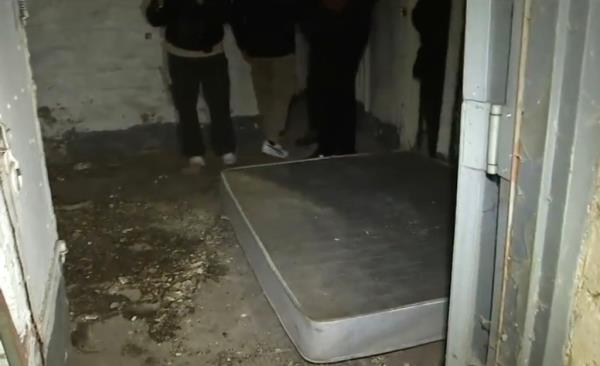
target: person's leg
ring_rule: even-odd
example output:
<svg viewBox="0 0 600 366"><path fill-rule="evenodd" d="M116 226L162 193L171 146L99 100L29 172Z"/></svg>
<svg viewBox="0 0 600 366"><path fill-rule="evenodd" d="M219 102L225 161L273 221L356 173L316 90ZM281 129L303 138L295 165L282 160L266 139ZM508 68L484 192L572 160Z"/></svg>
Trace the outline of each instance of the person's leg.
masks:
<svg viewBox="0 0 600 366"><path fill-rule="evenodd" d="M342 107L339 108L340 111L336 126L335 140L336 144L335 155L341 155L356 154L356 130L357 126L356 105L354 94L346 93L341 99L343 100L338 104Z"/></svg>
<svg viewBox="0 0 600 366"><path fill-rule="evenodd" d="M301 146L307 146L315 143L317 140L321 116L320 115L319 101L320 83L318 79L311 70L309 72L307 79L306 97L308 121L307 130L304 136L297 140L297 144Z"/></svg>
<svg viewBox="0 0 600 366"><path fill-rule="evenodd" d="M426 139L427 135L427 113L428 109L426 88L426 84L423 79L419 79L419 105L418 126L416 143L419 151L423 151L428 148L425 146L427 143Z"/></svg>
<svg viewBox="0 0 600 366"><path fill-rule="evenodd" d="M211 136L210 136L213 149L216 154L221 156L230 153L234 153L236 148L236 139L230 112L230 83L227 60L224 54L202 58L202 69L201 80L204 97L210 111L211 122L210 127Z"/></svg>
<svg viewBox="0 0 600 366"><path fill-rule="evenodd" d="M317 150L314 155L333 155L335 149L333 137L334 132L332 122L336 95L335 94L336 79L335 75L336 66L327 57L323 57L324 50L314 49L310 50L317 55L311 55L310 59L309 72L307 83L307 95L309 126L311 129L305 139L305 145L316 142L318 145Z"/></svg>
<svg viewBox="0 0 600 366"><path fill-rule="evenodd" d="M296 89L295 64L295 56L287 56L285 57L255 59L251 61L253 68L252 74L258 103L262 121L261 125L265 139L262 148L262 152L269 155L280 158L287 158L289 154L280 144L280 136L285 127L288 115L289 106Z"/></svg>
<svg viewBox="0 0 600 366"><path fill-rule="evenodd" d="M336 154L336 137L337 125L339 118L338 112L341 108L341 101L337 86L337 78L332 75L321 80L316 97L316 108L318 116L318 154L326 156L330 156Z"/></svg>
<svg viewBox="0 0 600 366"><path fill-rule="evenodd" d="M431 106L428 112L427 126L428 152L431 157L435 157L437 154L437 146L439 130L440 118L442 104L444 84L444 69L438 67L432 80L427 92Z"/></svg>
<svg viewBox="0 0 600 366"><path fill-rule="evenodd" d="M261 119L259 124L266 139L272 138L269 126L268 119L272 106L274 96L273 81L273 64L272 59L262 58L253 58L248 60L251 66L251 75L259 113Z"/></svg>
<svg viewBox="0 0 600 366"><path fill-rule="evenodd" d="M285 128L291 101L296 91L296 60L294 55L277 58L272 60L271 89L272 90L269 108L265 113L264 117L266 138L274 142L279 142L280 136Z"/></svg>
<svg viewBox="0 0 600 366"><path fill-rule="evenodd" d="M437 149L437 144L439 128L439 121L441 109L443 90L443 81L438 83L439 77L433 74L422 78L420 84L420 97L419 120L419 129L417 137L417 143L420 150L427 153L432 157L436 155Z"/></svg>
<svg viewBox="0 0 600 366"><path fill-rule="evenodd" d="M307 98L308 128L306 134L296 141L299 146L307 146L318 142L318 136L321 126L323 118L323 110L320 104L322 91L323 79L326 75L322 72L324 60L314 55L321 51L317 49L310 49L309 62L307 81L307 87L306 94Z"/></svg>
<svg viewBox="0 0 600 366"><path fill-rule="evenodd" d="M339 71L336 82L337 86L336 110L335 129L334 135L335 141L335 154L340 155L356 154L356 136L357 122L356 107L357 109L355 86L357 72L360 61L359 57L360 53L352 53L339 60Z"/></svg>
<svg viewBox="0 0 600 366"><path fill-rule="evenodd" d="M199 94L200 80L200 76L196 60L169 55L168 58L168 65L171 82L171 89L174 105L178 114L178 129L181 148L183 153L187 158L192 157L203 156L205 153L205 147L199 122L197 112L197 102Z"/></svg>

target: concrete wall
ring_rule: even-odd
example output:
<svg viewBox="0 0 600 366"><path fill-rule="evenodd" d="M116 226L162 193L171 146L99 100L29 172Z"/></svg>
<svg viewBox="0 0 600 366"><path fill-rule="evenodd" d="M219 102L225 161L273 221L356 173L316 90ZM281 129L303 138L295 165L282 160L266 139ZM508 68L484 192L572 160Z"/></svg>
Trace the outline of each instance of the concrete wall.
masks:
<svg viewBox="0 0 600 366"><path fill-rule="evenodd" d="M573 366L596 365L600 364L600 184L597 184L594 200L589 207L589 216L583 250L584 254L581 261L578 279L579 284L576 292L571 323L570 349L568 351L566 364ZM600 175L596 182L600 182Z"/></svg>
<svg viewBox="0 0 600 366"><path fill-rule="evenodd" d="M29 4L31 17L27 23L34 75L38 88L38 99L43 132L46 137L59 137L69 130L92 131L123 129L145 123L174 121L175 117L165 85L163 59L159 33L147 25L140 8L142 0L129 1L109 0L31 0ZM404 146L411 146L418 112L418 83L412 79L412 67L418 45L418 35L411 25L410 12L416 0L380 0L376 11L374 30L367 62L361 71L358 94L376 118L400 126L405 133ZM232 114L237 115L255 115L257 111L248 66L242 59L229 31L226 40L226 51L229 59L232 84ZM299 42L298 72L300 88L305 85L306 63L306 44ZM206 121L206 110L201 102L199 108Z"/></svg>
<svg viewBox="0 0 600 366"><path fill-rule="evenodd" d="M159 32L146 23L141 7L141 1L97 0L35 0L30 3L30 18L27 27L30 43L34 75L38 88L38 101L44 136L56 137L71 129L79 131L91 131L125 129L140 124L156 122L171 122L175 119L165 81L164 65ZM230 65L232 84L232 111L234 115L251 115L257 113L247 65L242 60L229 31L225 43ZM206 121L206 108L200 103L199 110Z"/></svg>
<svg viewBox="0 0 600 366"><path fill-rule="evenodd" d="M370 65L368 69L370 82L367 90L359 90L359 99L365 101L369 107L368 111L381 121L395 125L400 129L401 148L410 148L415 145L418 122L419 98L419 83L412 77L412 71L418 48L420 43L418 34L412 24L411 13L417 1L413 0L379 0L374 17L374 27L368 52L366 56Z"/></svg>

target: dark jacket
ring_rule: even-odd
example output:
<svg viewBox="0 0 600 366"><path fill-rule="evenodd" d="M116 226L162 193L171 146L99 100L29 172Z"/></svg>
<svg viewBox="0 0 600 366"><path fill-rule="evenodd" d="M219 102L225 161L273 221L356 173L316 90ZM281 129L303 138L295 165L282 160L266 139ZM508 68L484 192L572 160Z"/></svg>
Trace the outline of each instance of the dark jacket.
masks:
<svg viewBox="0 0 600 366"><path fill-rule="evenodd" d="M412 20L413 24L419 33L421 43L413 69L413 75L420 79L434 74L439 75L445 68L445 62L447 50L450 15L450 0L419 0L412 12Z"/></svg>
<svg viewBox="0 0 600 366"><path fill-rule="evenodd" d="M165 38L172 45L186 50L210 52L214 46L221 42L224 36L224 25L227 15L227 0L164 0L164 6L160 7L158 0L152 0L146 11L146 15L150 24L157 27L165 27Z"/></svg>
<svg viewBox="0 0 600 366"><path fill-rule="evenodd" d="M231 22L238 45L242 51L252 57L280 57L295 53L295 30L297 19L301 13L300 4L307 0L231 0Z"/></svg>
<svg viewBox="0 0 600 366"><path fill-rule="evenodd" d="M307 14L301 23L301 30L309 42L311 49L321 54L326 58L333 56L349 57L353 59L360 58L368 42L372 25L372 15L376 0L348 0L345 8L339 13L327 9L320 0L305 0L308 4Z"/></svg>

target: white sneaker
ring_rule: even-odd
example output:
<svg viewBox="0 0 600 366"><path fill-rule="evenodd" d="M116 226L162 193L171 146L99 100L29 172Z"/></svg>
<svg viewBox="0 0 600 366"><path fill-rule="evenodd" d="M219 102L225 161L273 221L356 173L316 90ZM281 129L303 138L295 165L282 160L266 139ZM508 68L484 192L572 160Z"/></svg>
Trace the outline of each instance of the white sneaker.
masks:
<svg viewBox="0 0 600 366"><path fill-rule="evenodd" d="M189 158L189 162L190 166L197 166L204 167L206 166L206 162L203 156L194 156Z"/></svg>
<svg viewBox="0 0 600 366"><path fill-rule="evenodd" d="M262 150L263 153L270 156L282 159L286 159L289 155L288 151L285 150L281 145L277 143L273 143L267 140L263 143Z"/></svg>
<svg viewBox="0 0 600 366"><path fill-rule="evenodd" d="M185 175L194 175L199 174L206 165L206 163L204 157L200 156L193 156L188 159L188 165L184 168L182 169L182 173Z"/></svg>
<svg viewBox="0 0 600 366"><path fill-rule="evenodd" d="M226 165L231 166L229 165L234 165L237 161L237 156L233 153L227 153L222 156L223 162Z"/></svg>

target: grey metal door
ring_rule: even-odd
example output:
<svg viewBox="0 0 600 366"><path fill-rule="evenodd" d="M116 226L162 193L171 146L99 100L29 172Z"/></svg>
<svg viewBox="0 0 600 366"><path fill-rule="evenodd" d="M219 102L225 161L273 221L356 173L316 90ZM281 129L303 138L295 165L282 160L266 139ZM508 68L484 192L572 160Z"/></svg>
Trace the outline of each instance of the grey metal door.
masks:
<svg viewBox="0 0 600 366"><path fill-rule="evenodd" d="M468 0L466 11L463 96L460 142L459 173L457 192L457 204L447 351L447 365L485 365L489 356L490 346L494 341L490 330L494 321L494 293L498 291L497 270L502 267L502 244L506 225L513 139L514 114L517 80L522 33L522 0Z"/></svg>
<svg viewBox="0 0 600 366"><path fill-rule="evenodd" d="M26 306L13 307L13 318L20 323L29 323L19 327L24 333L18 335L24 339L29 364L45 364L59 365L64 362L65 352L66 308L64 296L60 254L64 248L57 236L56 226L45 163L44 153L38 120L36 114L35 89L29 64L29 56L24 28L27 12L23 2L15 0L0 0L0 111L0 176L5 210L1 212L4 228L8 227L14 244L14 250L0 254L11 267L0 269L9 272L6 276L7 280L1 283L3 292L20 293L25 297ZM10 246L10 239L5 234L3 245ZM42 362L36 361L36 357L42 357ZM20 279L14 275L21 272Z"/></svg>
<svg viewBox="0 0 600 366"><path fill-rule="evenodd" d="M573 318L573 296L578 285L576 272L580 261L588 208L595 185L600 158L598 112L600 95L598 65L600 3L594 0L502 1L469 0L468 4L465 64L465 83L457 216L447 355L448 365L561 365L567 362L570 322ZM508 23L511 29L509 42L497 28L506 29Z"/></svg>

